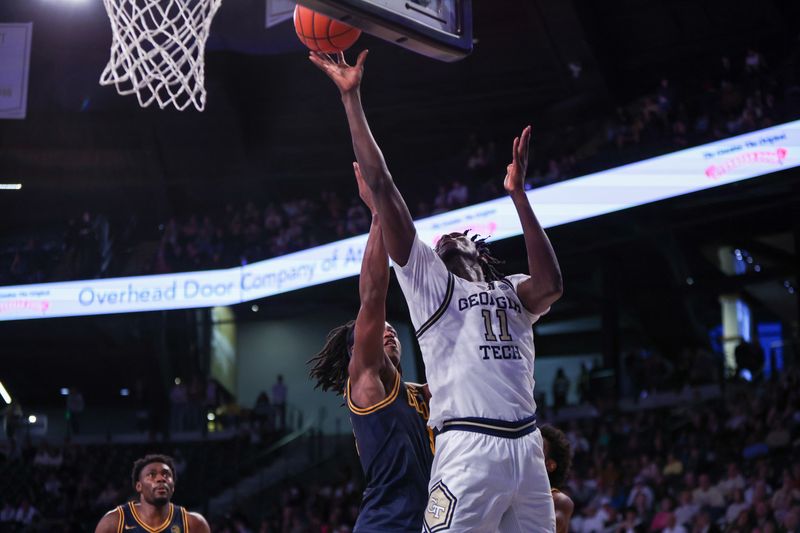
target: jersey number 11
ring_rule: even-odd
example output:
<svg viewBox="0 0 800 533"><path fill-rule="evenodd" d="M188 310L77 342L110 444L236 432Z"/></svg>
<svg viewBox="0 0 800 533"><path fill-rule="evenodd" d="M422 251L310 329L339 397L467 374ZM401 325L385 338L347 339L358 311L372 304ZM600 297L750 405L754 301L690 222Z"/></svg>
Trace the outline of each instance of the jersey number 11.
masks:
<svg viewBox="0 0 800 533"><path fill-rule="evenodd" d="M505 342L509 342L513 340L508 331L508 319L506 310L502 309L497 309L496 313L499 323L500 335L499 340ZM490 310L484 309L482 313L485 329L485 340L491 342L495 342L499 339L495 334L492 322L492 314Z"/></svg>

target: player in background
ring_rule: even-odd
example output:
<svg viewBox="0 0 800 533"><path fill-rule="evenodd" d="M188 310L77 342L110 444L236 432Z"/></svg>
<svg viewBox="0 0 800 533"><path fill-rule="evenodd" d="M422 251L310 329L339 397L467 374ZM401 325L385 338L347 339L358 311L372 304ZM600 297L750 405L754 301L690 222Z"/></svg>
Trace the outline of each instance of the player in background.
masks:
<svg viewBox="0 0 800 533"><path fill-rule="evenodd" d="M401 346L394 328L385 321L385 307L389 278L388 258L381 235L381 221L376 212L371 193L360 174L358 163L353 163L360 195L372 214L372 221L361 267L359 282L360 308L356 319L331 331L321 352L311 360L311 376L320 388L345 395L366 484L359 515L354 528L354 533L419 533L422 529L423 512L427 502L427 488L433 456L433 438L427 427L428 407L425 387L401 381Z"/></svg>
<svg viewBox="0 0 800 533"><path fill-rule="evenodd" d="M561 430L549 425L544 425L539 428L543 436L545 463L551 487L556 516L556 533L565 533L569 532L569 525L574 508L574 504L570 497L561 491L567 479L571 465L571 447L569 441Z"/></svg>
<svg viewBox="0 0 800 533"><path fill-rule="evenodd" d="M373 194L376 211L381 220L384 242L407 301L426 367L426 375L431 394L429 425L437 431L436 448L424 518L424 531L517 532L555 532L555 512L544 460L542 438L535 421L533 324L562 295L562 278L554 250L533 212L523 186L527 169L530 126L514 139L512 157L503 185L511 198L521 222L531 275L500 276L484 241L460 232L442 236L434 250L420 240L404 200L399 192L369 128L361 102L360 88L367 52L362 51L353 67L347 64L342 53L336 58L312 52L309 59L332 79L339 90L346 113L355 152L363 177Z"/></svg>
<svg viewBox="0 0 800 533"><path fill-rule="evenodd" d="M184 508L171 503L175 487L176 478L174 464L171 457L163 455L148 455L134 462L132 474L132 484L139 497L138 501L131 501L112 510L105 514L96 527L95 533L114 533L125 532L136 533L173 532L210 533L210 528L204 517L197 513L189 512Z"/></svg>

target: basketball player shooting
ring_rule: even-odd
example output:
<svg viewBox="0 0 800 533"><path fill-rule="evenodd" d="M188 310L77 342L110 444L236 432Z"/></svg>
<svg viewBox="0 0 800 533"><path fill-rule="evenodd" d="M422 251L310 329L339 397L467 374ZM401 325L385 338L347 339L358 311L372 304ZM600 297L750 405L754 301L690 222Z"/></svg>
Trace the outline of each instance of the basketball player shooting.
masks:
<svg viewBox="0 0 800 533"><path fill-rule="evenodd" d="M426 490L433 458L432 441L426 426L428 410L424 387L401 381L401 346L394 328L384 320L389 277L388 259L381 236L381 224L373 203L371 191L360 176L358 164L353 164L360 195L373 215L370 230L363 257L359 282L360 308L356 319L334 329L328 335L326 345L311 361L311 376L322 390L345 394L366 484L354 533L400 532L417 533L422 529L423 511L427 503Z"/></svg>
<svg viewBox="0 0 800 533"><path fill-rule="evenodd" d="M544 461L542 435L536 428L534 390L534 351L532 325L562 295L562 278L554 250L534 214L522 184L527 170L530 126L513 143L512 159L503 183L514 204L522 226L531 276L520 274L501 276L484 240L460 232L443 236L433 250L419 239L405 201L397 189L365 117L360 92L367 51L361 51L354 66L348 65L342 53L336 59L312 52L309 59L332 79L340 92L350 128L355 153L364 179L370 188L383 228L383 239L408 304L424 360L431 396L429 425L437 432L436 447L423 523L425 531L516 532L554 532L556 527L554 506Z"/></svg>

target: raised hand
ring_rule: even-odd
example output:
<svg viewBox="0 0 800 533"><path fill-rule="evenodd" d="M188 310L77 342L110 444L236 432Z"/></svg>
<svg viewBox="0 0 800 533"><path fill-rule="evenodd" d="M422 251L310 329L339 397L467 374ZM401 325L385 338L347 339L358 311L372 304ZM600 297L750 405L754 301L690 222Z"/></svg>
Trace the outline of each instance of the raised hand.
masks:
<svg viewBox="0 0 800 533"><path fill-rule="evenodd" d="M359 195L362 200L368 208L373 216L376 214L376 210L371 190L364 180L360 170L360 165L354 161L353 166L358 187Z"/></svg>
<svg viewBox="0 0 800 533"><path fill-rule="evenodd" d="M531 126L527 126L523 131L520 137L516 137L513 142L512 161L507 167L507 173L504 179L504 188L509 193L516 191L524 191L524 181L527 171L529 146L531 131Z"/></svg>
<svg viewBox="0 0 800 533"><path fill-rule="evenodd" d="M329 76L334 82L342 94L348 93L359 89L363 75L364 69L364 64L369 50L363 50L358 56L354 66L347 64L343 51L336 56L332 56L312 51L309 55L309 60Z"/></svg>

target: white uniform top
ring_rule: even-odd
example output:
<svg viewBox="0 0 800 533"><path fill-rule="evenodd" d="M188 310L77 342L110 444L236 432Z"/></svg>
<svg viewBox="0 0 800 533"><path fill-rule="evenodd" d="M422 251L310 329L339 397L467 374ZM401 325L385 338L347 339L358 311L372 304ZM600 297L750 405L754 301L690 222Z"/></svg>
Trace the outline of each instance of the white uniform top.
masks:
<svg viewBox="0 0 800 533"><path fill-rule="evenodd" d="M511 275L498 282L472 282L453 275L434 251L416 236L407 263L403 268L395 264L395 270L408 305L426 368L426 375L431 394L429 426L441 429L443 421L455 418L478 417L509 421L515 421L534 415L536 407L534 400L534 352L532 324L540 317L524 309L516 291L517 285L530 277L523 274Z"/></svg>

